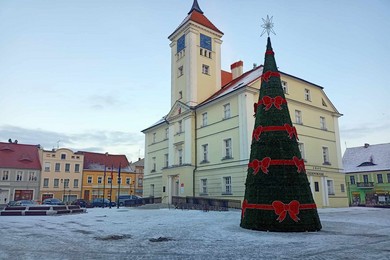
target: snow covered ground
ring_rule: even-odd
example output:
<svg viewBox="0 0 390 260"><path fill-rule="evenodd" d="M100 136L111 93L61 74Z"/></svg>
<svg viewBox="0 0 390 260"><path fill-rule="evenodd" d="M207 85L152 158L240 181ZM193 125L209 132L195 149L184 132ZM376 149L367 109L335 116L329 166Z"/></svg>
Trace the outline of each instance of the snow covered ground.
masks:
<svg viewBox="0 0 390 260"><path fill-rule="evenodd" d="M240 211L236 210L225 212L207 212L191 210L129 208L118 208L107 209L96 208L90 209L84 214L53 216L0 216L0 259L376 259L390 259L390 209L362 208L320 209L319 213L323 228L321 232L309 233L278 233L247 230L239 227Z"/></svg>

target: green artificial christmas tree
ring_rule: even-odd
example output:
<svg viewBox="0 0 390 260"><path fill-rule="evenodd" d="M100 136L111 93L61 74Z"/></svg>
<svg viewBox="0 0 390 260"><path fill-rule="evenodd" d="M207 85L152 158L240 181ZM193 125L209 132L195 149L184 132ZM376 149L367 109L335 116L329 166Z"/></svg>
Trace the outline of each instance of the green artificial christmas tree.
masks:
<svg viewBox="0 0 390 260"><path fill-rule="evenodd" d="M296 129L292 124L287 104L281 83L280 76L276 64L270 38L268 37L266 52L260 91L259 100L255 105L255 113L256 117L252 140L251 151L247 174L245 195L242 207L241 227L255 230L289 232L318 231L322 228L307 177L304 163L298 146Z"/></svg>

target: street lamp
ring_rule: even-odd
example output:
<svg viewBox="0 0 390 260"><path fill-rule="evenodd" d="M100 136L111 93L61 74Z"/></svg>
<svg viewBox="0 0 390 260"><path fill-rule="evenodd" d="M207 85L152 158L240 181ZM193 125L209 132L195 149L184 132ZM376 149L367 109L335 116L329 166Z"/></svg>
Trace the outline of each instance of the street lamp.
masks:
<svg viewBox="0 0 390 260"><path fill-rule="evenodd" d="M70 195L71 191L69 188L68 193L68 195L67 202L70 203Z"/></svg>

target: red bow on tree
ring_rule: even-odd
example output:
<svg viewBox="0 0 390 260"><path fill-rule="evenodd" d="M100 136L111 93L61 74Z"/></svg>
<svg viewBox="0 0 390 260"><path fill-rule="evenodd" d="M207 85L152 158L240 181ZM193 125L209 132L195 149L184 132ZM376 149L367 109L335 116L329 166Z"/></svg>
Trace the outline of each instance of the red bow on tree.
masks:
<svg viewBox="0 0 390 260"><path fill-rule="evenodd" d="M306 171L305 169L304 160L302 159L297 158L299 157L294 156L293 159L294 163L297 168L297 172L300 173L300 172L304 172Z"/></svg>
<svg viewBox="0 0 390 260"><path fill-rule="evenodd" d="M268 82L270 78L270 77L274 76L275 77L280 77L280 73L278 72L268 71L264 73L263 73L261 77L263 81L264 80L266 82Z"/></svg>
<svg viewBox="0 0 390 260"><path fill-rule="evenodd" d="M248 167L253 169L254 170L253 174L256 175L260 169L260 167L263 172L263 173L268 174L268 168L270 164L271 160L271 158L269 157L265 157L264 159L260 161L256 159L249 163L248 166Z"/></svg>
<svg viewBox="0 0 390 260"><path fill-rule="evenodd" d="M258 141L263 130L263 127L262 126L258 126L255 130L254 128L252 139L253 138L257 139L255 140Z"/></svg>
<svg viewBox="0 0 390 260"><path fill-rule="evenodd" d="M268 96L264 96L259 103L263 104L266 107L264 108L267 112L273 105L279 110L283 109L281 107L281 105L284 103L286 103L285 98L284 100L281 96L277 96L274 98L272 98Z"/></svg>
<svg viewBox="0 0 390 260"><path fill-rule="evenodd" d="M290 139L294 138L293 137L294 135L296 139L299 140L297 136L297 132L295 127L291 126L288 124L284 124L284 126L286 130L289 135Z"/></svg>
<svg viewBox="0 0 390 260"><path fill-rule="evenodd" d="M277 220L280 222L281 222L286 218L287 212L291 218L296 222L300 221L298 220L300 219L296 216L299 214L299 209L300 205L299 201L295 200L294 200L287 204L282 203L284 202L278 201L274 201L272 204L273 207L275 212L278 216Z"/></svg>

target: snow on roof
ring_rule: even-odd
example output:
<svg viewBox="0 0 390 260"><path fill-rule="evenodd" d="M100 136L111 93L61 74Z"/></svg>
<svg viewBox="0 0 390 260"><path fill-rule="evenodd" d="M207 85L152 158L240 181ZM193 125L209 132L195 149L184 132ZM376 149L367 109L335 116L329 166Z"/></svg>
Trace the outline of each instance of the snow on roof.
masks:
<svg viewBox="0 0 390 260"><path fill-rule="evenodd" d="M373 145L366 144L360 147L347 148L345 152L342 160L345 173L360 172L373 171L390 170L390 143L385 144L381 144Z"/></svg>
<svg viewBox="0 0 390 260"><path fill-rule="evenodd" d="M236 90L246 86L261 77L261 76L263 72L263 66L259 66L259 67L245 73L239 77L232 81L217 92L208 99L201 103L199 106L201 106L214 100L219 98L220 97L228 94Z"/></svg>

